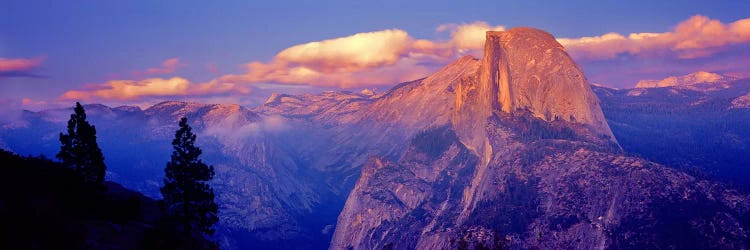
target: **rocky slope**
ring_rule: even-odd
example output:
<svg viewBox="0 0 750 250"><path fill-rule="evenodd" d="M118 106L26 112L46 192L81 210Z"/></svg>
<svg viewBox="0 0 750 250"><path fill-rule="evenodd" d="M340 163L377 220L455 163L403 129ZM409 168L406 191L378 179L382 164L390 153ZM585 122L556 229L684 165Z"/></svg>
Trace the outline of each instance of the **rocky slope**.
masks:
<svg viewBox="0 0 750 250"><path fill-rule="evenodd" d="M505 248L520 249L539 248L612 249L633 248L741 248L747 246L750 204L747 196L706 181L700 181L686 174L634 157L627 157L584 141L578 141L552 132L547 136L515 133L516 126L528 126L528 121L497 113L488 132L497 153L482 176L478 176L479 159L464 147L450 128L446 127L428 131L416 137L402 158L397 163L374 158L363 168L362 176L353 190L340 216L331 249L408 249ZM470 192L472 184L478 177L480 185L474 193ZM462 205L472 199L476 201L467 211ZM538 120L542 127L549 126Z"/></svg>
<svg viewBox="0 0 750 250"><path fill-rule="evenodd" d="M491 248L667 248L704 247L735 248L747 246L750 204L747 196L635 157L624 156L607 126L596 98L582 73L552 36L542 31L525 28L518 28L503 32L488 32L484 59L476 73L468 74L452 84L455 91L453 117L450 124L428 127L411 139L409 146L397 160L374 157L367 162L339 217L331 249L420 249Z"/></svg>

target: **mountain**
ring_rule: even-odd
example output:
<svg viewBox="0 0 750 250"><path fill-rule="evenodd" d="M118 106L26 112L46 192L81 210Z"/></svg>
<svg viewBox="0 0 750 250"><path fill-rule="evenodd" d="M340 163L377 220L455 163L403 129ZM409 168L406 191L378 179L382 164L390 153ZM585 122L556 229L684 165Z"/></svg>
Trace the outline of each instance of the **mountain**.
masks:
<svg viewBox="0 0 750 250"><path fill-rule="evenodd" d="M750 154L750 110L746 104L750 93L750 79L739 79L722 84L726 87L712 91L686 89L679 86L658 88L617 90L604 87L593 87L602 102L602 108L612 129L614 134L625 151L668 166L688 171L693 174L728 183L744 190L750 190L750 167L750 158L745 156Z"/></svg>
<svg viewBox="0 0 750 250"><path fill-rule="evenodd" d="M665 78L661 80L642 80L637 83L635 88L650 88L673 87L677 87L696 90L710 91L725 88L727 87L726 83L737 79L736 77L703 71L696 72L681 76L673 76Z"/></svg>
<svg viewBox="0 0 750 250"><path fill-rule="evenodd" d="M516 28L502 32L487 32L484 59L477 71L449 84L455 91L455 115L450 124L426 128L415 136L399 159L395 161L374 156L366 164L339 217L330 249L377 249L548 248L678 248L701 247L737 248L748 245L747 229L750 204L746 195L639 158L624 155L610 132L596 98L583 74L552 36L543 31L527 28Z"/></svg>
<svg viewBox="0 0 750 250"><path fill-rule="evenodd" d="M299 249L352 248L474 248L480 245L519 248L609 248L707 246L731 248L748 245L748 197L714 182L704 180L628 154L630 142L644 139L638 134L619 133L608 112L610 101L589 84L584 74L549 33L529 28L516 28L508 31L488 33L483 60L465 56L425 78L402 83L383 93L332 91L315 94L272 94L263 105L253 107L168 101L146 108L85 105L91 123L97 126L98 138L108 166L108 178L157 198L178 118L185 116L198 136L197 145L204 150L203 160L217 168L213 186L220 206L219 235L223 248ZM58 133L64 130L70 108L26 113L9 123L0 124L0 144L20 154L43 154L51 158L59 149ZM699 242L677 241L682 236Z"/></svg>

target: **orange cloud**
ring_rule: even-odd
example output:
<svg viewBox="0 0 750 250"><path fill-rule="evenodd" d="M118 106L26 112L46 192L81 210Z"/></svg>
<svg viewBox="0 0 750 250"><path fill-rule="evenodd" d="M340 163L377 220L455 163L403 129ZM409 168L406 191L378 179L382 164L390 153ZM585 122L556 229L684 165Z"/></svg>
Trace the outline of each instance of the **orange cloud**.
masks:
<svg viewBox="0 0 750 250"><path fill-rule="evenodd" d="M0 73L7 72L18 72L27 71L35 68L41 65L45 59L44 57L37 57L28 59L22 58L0 58Z"/></svg>
<svg viewBox="0 0 750 250"><path fill-rule="evenodd" d="M46 106L48 104L47 101L41 100L35 100L27 97L21 99L21 104L24 108L39 109Z"/></svg>
<svg viewBox="0 0 750 250"><path fill-rule="evenodd" d="M135 71L134 75L139 76L143 76L163 74L172 74L180 67L186 66L182 63L180 63L180 58L176 57L174 58L169 58L162 62L161 67L150 68L144 71L136 72Z"/></svg>
<svg viewBox="0 0 750 250"><path fill-rule="evenodd" d="M575 38L562 38L557 40L576 58L582 60L603 60L615 58L622 53L640 56L668 55L672 54L678 58L685 59L707 57L725 49L730 45L750 43L750 18L736 21L728 24L700 15L696 15L678 24L673 31L661 33L632 33L626 36L616 33L608 33L600 36Z"/></svg>
<svg viewBox="0 0 750 250"><path fill-rule="evenodd" d="M226 75L219 78L217 82L232 83L257 83L268 82L290 84L305 84L319 86L330 86L346 88L378 85L386 83L394 83L407 81L417 79L425 76L432 72L432 69L425 66L419 65L418 60L410 58L404 58L392 65L377 67L361 71L339 71L327 73L303 66L293 66L283 62L277 62L266 64L258 62L253 62L246 65L247 69L247 73L240 75Z"/></svg>
<svg viewBox="0 0 750 250"><path fill-rule="evenodd" d="M475 22L466 24L446 24L438 26L437 31L440 32L444 32L449 31L451 34L451 44L461 53L465 53L474 50L482 50L484 45L486 31L501 31L505 30L505 26L490 26L487 22L479 21Z"/></svg>
<svg viewBox="0 0 750 250"><path fill-rule="evenodd" d="M240 83L259 83L266 82L292 84L307 84L321 86L349 87L388 84L417 79L425 76L435 69L425 64L446 63L454 59L453 48L447 43L416 39L412 38L406 31L394 29L371 32L360 33L344 37L296 45L281 51L275 56L274 60L268 63L258 62L251 62L245 65L246 73L237 75L226 75L219 78L219 82Z"/></svg>
<svg viewBox="0 0 750 250"><path fill-rule="evenodd" d="M308 68L323 72L330 72L343 70L348 71L353 71L382 66L395 64L409 48L412 38L403 30L392 29L380 31L354 34L350 36L293 46L280 52L276 56L277 61L295 64L304 65Z"/></svg>
<svg viewBox="0 0 750 250"><path fill-rule="evenodd" d="M28 98L23 98L22 101L22 105L29 105L34 103L32 99Z"/></svg>
<svg viewBox="0 0 750 250"><path fill-rule="evenodd" d="M199 84L194 84L184 78L178 77L174 77L169 79L154 78L137 81L131 80L116 80L110 81L100 84L89 85L80 90L73 90L65 92L59 99L64 100L112 100L129 101L141 99L147 97L180 96L189 95L205 95L231 93L246 94L250 92L249 88L229 83L222 83L215 81Z"/></svg>

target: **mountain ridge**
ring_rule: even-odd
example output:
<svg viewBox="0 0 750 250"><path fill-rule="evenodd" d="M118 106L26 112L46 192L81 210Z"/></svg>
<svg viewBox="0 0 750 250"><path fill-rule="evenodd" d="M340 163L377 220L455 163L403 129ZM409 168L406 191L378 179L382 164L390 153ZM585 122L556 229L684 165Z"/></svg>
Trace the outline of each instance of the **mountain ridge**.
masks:
<svg viewBox="0 0 750 250"><path fill-rule="evenodd" d="M689 74L678 76L672 76L659 80L640 80L635 87L640 89L649 88L676 87L705 91L711 91L729 87L725 84L734 80L738 80L739 78L727 75L718 74L705 71L697 71Z"/></svg>

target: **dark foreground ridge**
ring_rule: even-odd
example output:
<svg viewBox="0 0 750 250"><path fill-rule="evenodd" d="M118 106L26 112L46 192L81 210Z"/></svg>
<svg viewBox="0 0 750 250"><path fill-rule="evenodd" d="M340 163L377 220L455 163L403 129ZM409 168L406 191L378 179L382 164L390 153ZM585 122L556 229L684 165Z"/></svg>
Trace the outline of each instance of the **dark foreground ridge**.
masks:
<svg viewBox="0 0 750 250"><path fill-rule="evenodd" d="M168 226L162 204L135 191L129 190L114 182L106 182L104 190L88 183L72 169L64 167L59 163L40 157L22 157L0 149L0 161L2 165L2 174L0 178L0 229L4 232L0 241L0 249L103 249L156 249L173 248L182 244L175 236L176 230ZM209 245L201 242L193 242L194 246Z"/></svg>

